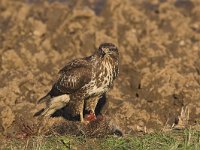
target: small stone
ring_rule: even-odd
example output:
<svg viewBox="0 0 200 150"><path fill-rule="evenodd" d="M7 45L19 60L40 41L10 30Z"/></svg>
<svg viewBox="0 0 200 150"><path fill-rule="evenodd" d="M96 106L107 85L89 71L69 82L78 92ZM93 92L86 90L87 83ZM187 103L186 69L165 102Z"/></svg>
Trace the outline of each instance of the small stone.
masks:
<svg viewBox="0 0 200 150"><path fill-rule="evenodd" d="M179 43L180 46L184 46L185 45L185 41L181 40Z"/></svg>

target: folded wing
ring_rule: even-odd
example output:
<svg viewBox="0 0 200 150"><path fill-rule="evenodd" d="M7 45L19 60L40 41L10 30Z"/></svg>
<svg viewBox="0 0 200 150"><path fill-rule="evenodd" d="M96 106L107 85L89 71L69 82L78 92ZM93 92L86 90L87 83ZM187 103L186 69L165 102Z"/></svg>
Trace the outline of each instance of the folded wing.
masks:
<svg viewBox="0 0 200 150"><path fill-rule="evenodd" d="M69 63L63 68L59 71L60 76L58 80L54 85L50 93L51 96L57 96L63 94L70 94L75 92L80 89L91 80L91 67L90 63L86 60L82 59L77 59L79 60L75 60Z"/></svg>

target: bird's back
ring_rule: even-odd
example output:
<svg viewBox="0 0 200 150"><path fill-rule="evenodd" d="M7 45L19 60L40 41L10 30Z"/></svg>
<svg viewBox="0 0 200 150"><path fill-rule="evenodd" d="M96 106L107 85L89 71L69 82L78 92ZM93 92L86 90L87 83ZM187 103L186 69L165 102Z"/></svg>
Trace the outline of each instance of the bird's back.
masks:
<svg viewBox="0 0 200 150"><path fill-rule="evenodd" d="M78 59L69 63L63 68L59 71L60 76L59 78L52 88L53 89L49 92L52 96L56 96L60 94L71 94L79 90L86 84L90 82L91 78L91 73L92 65L90 61L85 59Z"/></svg>

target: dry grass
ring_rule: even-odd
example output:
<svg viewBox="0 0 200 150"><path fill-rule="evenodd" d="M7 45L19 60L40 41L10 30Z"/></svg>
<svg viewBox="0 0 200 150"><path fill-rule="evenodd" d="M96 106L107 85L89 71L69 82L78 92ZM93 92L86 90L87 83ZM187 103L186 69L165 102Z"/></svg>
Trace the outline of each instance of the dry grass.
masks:
<svg viewBox="0 0 200 150"><path fill-rule="evenodd" d="M1 147L1 149L6 150L55 150L78 149L84 149L89 150L93 149L98 150L98 149L113 150L113 149L118 150L124 149L124 150L128 149L147 150L156 150L160 149L173 150L189 150L196 150L200 149L200 132L196 130L192 130L186 129L188 130L176 130L168 132L161 132L149 134L141 135L136 135L132 136L128 135L124 137L109 136L105 138L99 138L101 139L93 138L89 138L82 136L77 137L73 136L48 136L46 137L42 136L38 136L27 138L29 139L19 140L13 139L5 143Z"/></svg>

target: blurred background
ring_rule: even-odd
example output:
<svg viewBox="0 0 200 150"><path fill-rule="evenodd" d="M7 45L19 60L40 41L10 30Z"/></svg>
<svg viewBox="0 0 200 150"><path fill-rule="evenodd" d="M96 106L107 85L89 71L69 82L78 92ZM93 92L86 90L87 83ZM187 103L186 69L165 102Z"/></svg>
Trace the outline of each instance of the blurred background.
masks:
<svg viewBox="0 0 200 150"><path fill-rule="evenodd" d="M127 133L132 133L136 131L152 132L158 130L164 130L172 127L179 128L184 128L190 125L195 128L199 123L200 113L200 19L200 1L196 0L154 0L150 1L142 0L77 0L2 0L0 2L0 135L9 133L11 135L20 130L22 120L26 120L37 124L37 118L33 118L33 114L40 108L36 105L36 101L46 93L51 87L56 77L59 70L68 62L75 58L84 57L92 54L102 42L112 42L118 46L120 54L120 74L113 89L107 95L107 102L101 113L108 116L122 129Z"/></svg>

